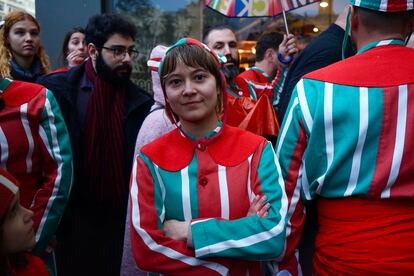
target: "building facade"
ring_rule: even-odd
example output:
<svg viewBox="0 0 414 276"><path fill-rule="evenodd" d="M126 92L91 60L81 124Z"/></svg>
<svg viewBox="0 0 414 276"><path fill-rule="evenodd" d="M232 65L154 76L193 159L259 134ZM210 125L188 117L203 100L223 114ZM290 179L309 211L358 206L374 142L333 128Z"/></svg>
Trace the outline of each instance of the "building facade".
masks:
<svg viewBox="0 0 414 276"><path fill-rule="evenodd" d="M35 0L0 0L0 19L2 20L6 14L14 10L25 10L29 13L35 16Z"/></svg>

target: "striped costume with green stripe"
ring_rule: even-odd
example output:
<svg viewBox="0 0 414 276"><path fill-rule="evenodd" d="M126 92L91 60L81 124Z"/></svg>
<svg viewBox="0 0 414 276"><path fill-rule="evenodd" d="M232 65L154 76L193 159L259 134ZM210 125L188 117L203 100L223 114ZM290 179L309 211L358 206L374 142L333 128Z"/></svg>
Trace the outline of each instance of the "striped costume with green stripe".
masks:
<svg viewBox="0 0 414 276"><path fill-rule="evenodd" d="M252 67L237 76L236 82L243 91L248 91L250 96L253 100L257 101L261 95L267 95L269 99L273 106L277 106L279 102L281 93L285 82L288 71L288 67L279 67L276 75L273 80L262 70L256 67Z"/></svg>
<svg viewBox="0 0 414 276"><path fill-rule="evenodd" d="M1 91L6 107L0 111L0 165L18 179L20 183L20 196L22 205L34 211L33 215L36 244L34 251L38 256L44 256L45 252L54 236L68 199L72 183L73 172L72 163L72 155L68 132L56 100L50 91L39 85L4 79L0 84Z"/></svg>
<svg viewBox="0 0 414 276"><path fill-rule="evenodd" d="M288 240L287 253L292 259L287 258L283 267L297 273L297 265L292 254L298 244L304 220L304 212L301 200L312 200L319 196L325 198L361 197L377 199L400 198L414 199L414 159L412 158L414 146L414 73L412 66L414 59L414 50L406 48L401 40L386 40L372 43L360 50L356 56L306 75L295 87L278 139L276 150L286 185L286 192L290 202L288 213L289 219L287 232Z"/></svg>
<svg viewBox="0 0 414 276"><path fill-rule="evenodd" d="M247 275L261 275L261 261L278 257L284 253L287 203L283 182L279 174L280 170L270 143L258 136L236 128L225 126L223 130L211 143L196 148L177 129L145 146L135 162L131 181L132 223L132 246L135 259L140 269L164 274L219 275ZM163 222L172 219L183 221L191 221L191 227L194 249L187 248L185 241L177 241L166 237L161 230ZM255 195L266 195L271 206L267 218L260 218L256 215L245 217Z"/></svg>

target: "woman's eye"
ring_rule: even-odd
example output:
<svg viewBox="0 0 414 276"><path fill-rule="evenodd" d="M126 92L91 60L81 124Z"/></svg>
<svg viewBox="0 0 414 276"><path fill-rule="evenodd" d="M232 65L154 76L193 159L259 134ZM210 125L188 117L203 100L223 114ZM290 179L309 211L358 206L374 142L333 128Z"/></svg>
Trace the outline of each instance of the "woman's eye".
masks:
<svg viewBox="0 0 414 276"><path fill-rule="evenodd" d="M181 82L181 80L179 79L172 79L168 81L168 85L173 86L178 86Z"/></svg>
<svg viewBox="0 0 414 276"><path fill-rule="evenodd" d="M205 79L207 77L203 74L199 74L195 75L195 80L197 81L201 81Z"/></svg>

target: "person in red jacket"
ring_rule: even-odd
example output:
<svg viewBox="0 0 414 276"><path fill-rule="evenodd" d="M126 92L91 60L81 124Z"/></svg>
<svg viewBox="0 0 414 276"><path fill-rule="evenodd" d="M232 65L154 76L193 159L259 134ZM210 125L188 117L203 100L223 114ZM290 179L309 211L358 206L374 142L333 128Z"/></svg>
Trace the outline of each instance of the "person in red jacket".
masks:
<svg viewBox="0 0 414 276"><path fill-rule="evenodd" d="M33 211L24 207L20 203L19 184L16 179L3 169L0 169L0 275L10 275L23 276L36 275L38 276L49 275L47 268L41 259L27 252L35 246L35 237L33 227Z"/></svg>

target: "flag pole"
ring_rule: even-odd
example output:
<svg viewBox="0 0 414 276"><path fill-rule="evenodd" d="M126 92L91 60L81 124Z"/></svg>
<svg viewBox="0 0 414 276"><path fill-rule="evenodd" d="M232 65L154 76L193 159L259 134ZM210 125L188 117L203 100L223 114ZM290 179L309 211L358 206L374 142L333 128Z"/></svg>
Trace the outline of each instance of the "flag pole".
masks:
<svg viewBox="0 0 414 276"><path fill-rule="evenodd" d="M283 4L282 0L279 0L280 4L282 8L282 12L283 16L285 29L286 31L286 35L290 34L289 33L288 25L286 15L285 8Z"/></svg>

